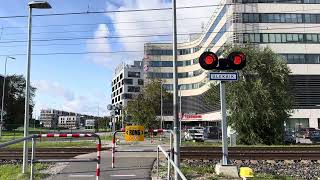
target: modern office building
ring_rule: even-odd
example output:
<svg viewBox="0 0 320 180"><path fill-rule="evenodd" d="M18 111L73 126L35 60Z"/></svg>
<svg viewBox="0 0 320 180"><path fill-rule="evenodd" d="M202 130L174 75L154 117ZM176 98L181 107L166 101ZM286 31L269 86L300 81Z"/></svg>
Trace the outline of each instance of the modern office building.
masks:
<svg viewBox="0 0 320 180"><path fill-rule="evenodd" d="M80 116L76 115L72 116L59 116L58 125L58 127L67 128L69 129L74 128L78 128L80 125Z"/></svg>
<svg viewBox="0 0 320 180"><path fill-rule="evenodd" d="M59 116L74 116L75 114L76 113L52 109L44 109L40 111L40 121L43 125L44 127L51 128L58 128Z"/></svg>
<svg viewBox="0 0 320 180"><path fill-rule="evenodd" d="M84 126L85 124L85 119L94 119L99 118L94 116L81 114L73 112L69 112L60 110L52 109L42 109L40 112L40 121L43 126L43 127L52 128L63 127L59 125L60 120L59 117L66 116L70 116L75 117L75 116L79 118L79 126Z"/></svg>
<svg viewBox="0 0 320 180"><path fill-rule="evenodd" d="M320 23L320 1L316 0L240 0L230 1L222 0L209 21L205 29L204 33L197 38L189 42L178 44L178 81L180 88L182 109L182 113L187 114L185 121L201 124L206 124L220 121L219 103L213 107L208 106L204 101L204 97L209 87L207 72L202 70L198 62L198 57L205 51L209 50L221 56L225 44L239 44L250 43L258 47L269 47L278 54L287 60L288 65L291 70L290 80L291 90L295 100L294 109L290 120L286 125L291 128L306 127L313 127L318 128L320 124L320 55L319 51L320 47L320 26L316 25ZM159 78L165 81L164 86L169 91L173 89L172 68L172 45L164 43L147 43L145 46L145 53L144 64L149 67L145 78ZM172 121L169 110L166 119L168 121Z"/></svg>
<svg viewBox="0 0 320 180"><path fill-rule="evenodd" d="M122 63L115 69L111 85L112 85L112 92L111 97L112 101L112 105L117 105L119 104L123 106L121 107L125 107L130 100L136 95L140 93L144 84L143 77L143 68L142 61L135 61L133 62L135 63L131 64ZM117 122L119 120L119 116L115 116ZM122 111L120 111L120 116L122 113Z"/></svg>

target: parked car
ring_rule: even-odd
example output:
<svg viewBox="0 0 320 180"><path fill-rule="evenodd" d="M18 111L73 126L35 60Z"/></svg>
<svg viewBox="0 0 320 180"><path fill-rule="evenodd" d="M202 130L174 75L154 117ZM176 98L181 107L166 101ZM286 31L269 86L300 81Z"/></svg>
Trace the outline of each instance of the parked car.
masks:
<svg viewBox="0 0 320 180"><path fill-rule="evenodd" d="M314 128L302 128L300 129L299 129L297 133L297 137L304 138L310 138L310 132L315 131L317 130Z"/></svg>
<svg viewBox="0 0 320 180"><path fill-rule="evenodd" d="M318 130L314 131L311 131L309 135L310 141L311 139L312 143L316 143L320 142L320 131Z"/></svg>
<svg viewBox="0 0 320 180"><path fill-rule="evenodd" d="M221 128L219 127L208 126L207 128L206 126L206 131L209 139L221 139L222 133Z"/></svg>
<svg viewBox="0 0 320 180"><path fill-rule="evenodd" d="M199 129L188 129L186 133L185 131L185 140L191 140L200 141L204 141L204 131L203 131Z"/></svg>
<svg viewBox="0 0 320 180"><path fill-rule="evenodd" d="M284 133L284 143L287 144L295 144L296 143L296 139L293 132L287 131Z"/></svg>

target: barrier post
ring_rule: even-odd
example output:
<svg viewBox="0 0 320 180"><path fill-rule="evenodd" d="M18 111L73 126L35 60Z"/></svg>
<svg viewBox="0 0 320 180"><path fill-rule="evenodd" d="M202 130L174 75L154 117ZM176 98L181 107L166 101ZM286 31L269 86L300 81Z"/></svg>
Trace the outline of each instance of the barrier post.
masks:
<svg viewBox="0 0 320 180"><path fill-rule="evenodd" d="M99 180L100 174L100 169L101 155L101 141L100 137L96 135L98 137L97 148L97 160L96 175L96 180Z"/></svg>
<svg viewBox="0 0 320 180"><path fill-rule="evenodd" d="M172 136L173 136L171 132L170 134L170 147L169 145L170 148L168 158L168 170L167 179L169 180L170 178L170 164L169 159L173 157L172 152L173 152L172 145Z"/></svg>
<svg viewBox="0 0 320 180"><path fill-rule="evenodd" d="M31 166L30 169L31 167L30 174L30 180L33 180L34 172L34 167L33 163L35 158L35 154L36 146L35 148L36 144L36 139L34 138L32 138L32 149L31 156L31 160L30 164L31 162Z"/></svg>
<svg viewBox="0 0 320 180"><path fill-rule="evenodd" d="M157 177L159 177L159 147L157 147Z"/></svg>

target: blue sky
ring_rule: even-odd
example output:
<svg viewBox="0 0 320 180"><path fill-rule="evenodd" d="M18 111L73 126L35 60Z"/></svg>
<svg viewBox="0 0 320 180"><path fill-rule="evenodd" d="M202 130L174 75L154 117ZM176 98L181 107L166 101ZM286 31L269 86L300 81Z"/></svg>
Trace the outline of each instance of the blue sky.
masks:
<svg viewBox="0 0 320 180"><path fill-rule="evenodd" d="M47 53L84 52L94 52L101 51L105 52L120 51L138 51L133 53L62 55L32 56L31 81L37 89L35 101L36 105L35 116L39 116L39 110L43 108L53 108L82 113L97 115L99 110L99 115L108 115L106 105L110 103L111 84L113 69L122 62L129 62L142 59L144 42L154 42L172 39L169 37L146 37L132 38L78 40L33 42L32 54ZM170 11L152 11L148 12L95 14L33 17L33 31L32 40L66 38L120 36L151 34L165 34L171 32L171 21L149 22L138 22L143 21L171 19ZM35 14L96 11L138 9L171 7L171 0L48 0L54 9L47 10L33 10ZM27 40L27 18L0 18L0 55L26 54L26 43L9 43L12 41ZM201 32L201 25L207 23L215 7L184 10L178 10L178 18L187 18L178 22L178 33ZM1 0L0 16L27 15L28 11L27 6L28 0ZM26 74L26 55L17 55L15 61L9 61L7 66L8 74ZM218 4L211 0L201 0L196 2L192 0L178 0L178 6L193 6ZM0 56L0 73L3 74L5 56ZM179 36L180 41L185 40L187 36ZM122 22L137 22L135 23L120 23ZM87 24L85 25L74 25L76 24ZM187 19L201 17L197 19Z"/></svg>

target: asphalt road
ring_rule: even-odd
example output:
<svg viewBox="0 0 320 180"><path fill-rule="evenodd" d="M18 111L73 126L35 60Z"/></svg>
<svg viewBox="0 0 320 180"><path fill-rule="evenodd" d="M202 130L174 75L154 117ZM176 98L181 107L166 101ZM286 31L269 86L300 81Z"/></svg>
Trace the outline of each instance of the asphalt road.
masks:
<svg viewBox="0 0 320 180"><path fill-rule="evenodd" d="M105 180L119 180L136 179L134 180L151 179L151 170L153 165L155 153L127 153L119 154L115 160L116 161L114 170L111 167L111 151L103 151L101 155L102 155L102 161L100 166L101 172L100 179ZM71 163L58 174L48 179L53 180L72 180L79 179L81 180L95 179L96 167L96 163L92 162L80 162L76 163ZM92 158L96 157L96 152L91 154L78 156L78 158Z"/></svg>

